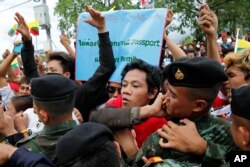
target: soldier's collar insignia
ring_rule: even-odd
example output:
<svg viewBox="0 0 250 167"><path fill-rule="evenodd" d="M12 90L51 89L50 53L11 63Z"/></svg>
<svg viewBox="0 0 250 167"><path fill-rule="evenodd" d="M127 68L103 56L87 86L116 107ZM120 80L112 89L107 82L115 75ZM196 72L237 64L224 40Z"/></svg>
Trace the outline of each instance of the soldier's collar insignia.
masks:
<svg viewBox="0 0 250 167"><path fill-rule="evenodd" d="M175 74L175 78L178 80L180 80L184 79L184 74L180 71L179 67Z"/></svg>

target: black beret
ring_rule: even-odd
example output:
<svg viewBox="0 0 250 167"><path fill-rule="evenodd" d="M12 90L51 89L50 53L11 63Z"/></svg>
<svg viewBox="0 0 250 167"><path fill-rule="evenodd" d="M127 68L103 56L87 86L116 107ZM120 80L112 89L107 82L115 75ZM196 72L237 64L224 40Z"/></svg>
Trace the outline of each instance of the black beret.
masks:
<svg viewBox="0 0 250 167"><path fill-rule="evenodd" d="M246 85L248 86L243 86L237 89L232 89L232 94L231 109L232 113L238 116L248 119L250 119L250 85Z"/></svg>
<svg viewBox="0 0 250 167"><path fill-rule="evenodd" d="M71 162L79 157L83 157L91 153L102 145L108 141L113 141L113 135L110 129L103 125L98 123L88 122L87 122L76 127L70 131L60 138L57 144L56 150L57 162L60 165L64 165L70 162Z"/></svg>
<svg viewBox="0 0 250 167"><path fill-rule="evenodd" d="M227 76L222 65L218 62L209 58L203 57L198 57L194 58L187 58L179 59L174 62L170 64L164 69L163 74L165 78L163 79L167 79L170 84L174 86L188 87L195 88L208 88L213 87L227 80Z"/></svg>
<svg viewBox="0 0 250 167"><path fill-rule="evenodd" d="M53 73L49 73L47 74L37 78L33 78L31 81L31 93L34 98L34 99L42 101L50 101L64 99L70 93L78 88L77 84L73 81L60 74Z"/></svg>

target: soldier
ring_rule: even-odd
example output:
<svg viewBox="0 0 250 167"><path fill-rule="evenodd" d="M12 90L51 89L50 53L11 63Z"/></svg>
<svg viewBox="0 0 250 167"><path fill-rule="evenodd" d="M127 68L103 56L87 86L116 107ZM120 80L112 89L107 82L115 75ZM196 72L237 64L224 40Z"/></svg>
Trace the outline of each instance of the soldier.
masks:
<svg viewBox="0 0 250 167"><path fill-rule="evenodd" d="M75 95L75 91L78 87L75 82L67 78L60 74L53 74L51 73L37 78L33 78L31 82L31 93L33 97L33 101L34 109L40 120L45 126L41 132L37 135L28 137L21 140L17 143L17 146L25 147L31 151L43 153L49 156L53 161L55 157L55 149L58 138L76 126L76 122L72 118L72 112L74 105ZM13 137L15 130L13 124L6 119L9 119L4 112L3 117L2 124L5 123L5 126L3 130L0 130L7 136L12 135ZM28 133L28 130L24 129L20 133Z"/></svg>
<svg viewBox="0 0 250 167"><path fill-rule="evenodd" d="M230 124L224 120L211 116L210 111L213 102L219 90L220 86L227 78L223 68L218 62L204 57L197 57L199 58L185 59L181 59L167 66L164 73L168 81L168 91L165 96L162 97L162 103L165 99L166 105L166 112L170 120L165 126L156 133L152 135L144 142L142 147L138 153L135 161L138 166L142 165L142 157L145 156L147 158L158 156L164 159L172 159L174 163L178 163L183 165L191 163L213 166L216 166L225 163L224 155L234 148L233 141L230 134ZM188 121L180 119L188 118L196 124L197 131L186 131L183 129L193 125ZM178 136L180 132L183 132L182 139ZM178 142L183 142L180 148ZM193 140L194 137L198 140Z"/></svg>
<svg viewBox="0 0 250 167"><path fill-rule="evenodd" d="M231 129L233 138L235 143L241 150L250 151L250 112L249 107L250 109L250 102L249 104L250 98L250 86L246 85L241 87L237 89L233 89L232 92L231 111L232 109L232 124Z"/></svg>

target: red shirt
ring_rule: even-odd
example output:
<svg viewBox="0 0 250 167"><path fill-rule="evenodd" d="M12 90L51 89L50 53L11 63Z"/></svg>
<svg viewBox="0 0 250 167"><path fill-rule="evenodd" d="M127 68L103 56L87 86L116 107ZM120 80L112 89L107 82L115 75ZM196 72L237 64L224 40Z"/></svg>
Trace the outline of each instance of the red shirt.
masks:
<svg viewBox="0 0 250 167"><path fill-rule="evenodd" d="M155 117L151 117L139 124L135 125L133 125L133 129L134 129L136 134L136 138L137 144L139 148L141 147L143 142L154 132L160 128L162 128L163 125L167 123L167 120L164 118ZM122 106L122 97L120 94L116 99L112 99L107 102L106 105L107 106L113 106L119 108L123 107Z"/></svg>

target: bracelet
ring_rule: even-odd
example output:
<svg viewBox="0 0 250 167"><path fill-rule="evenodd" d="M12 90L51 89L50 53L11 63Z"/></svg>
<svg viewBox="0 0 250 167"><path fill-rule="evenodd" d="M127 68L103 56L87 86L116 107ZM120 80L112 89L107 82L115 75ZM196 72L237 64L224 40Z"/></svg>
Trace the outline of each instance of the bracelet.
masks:
<svg viewBox="0 0 250 167"><path fill-rule="evenodd" d="M20 131L20 133L28 133L29 132L28 129L23 129L25 130Z"/></svg>

